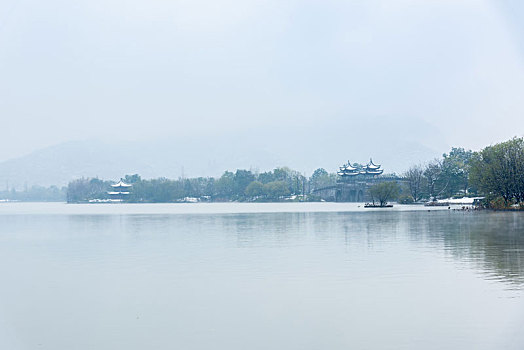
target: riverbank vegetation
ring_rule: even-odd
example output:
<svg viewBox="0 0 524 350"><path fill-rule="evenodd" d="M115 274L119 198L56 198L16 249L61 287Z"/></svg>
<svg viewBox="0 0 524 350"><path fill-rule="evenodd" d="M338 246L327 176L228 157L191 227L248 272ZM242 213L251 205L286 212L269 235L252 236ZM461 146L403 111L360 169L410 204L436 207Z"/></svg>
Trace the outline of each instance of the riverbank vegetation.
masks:
<svg viewBox="0 0 524 350"><path fill-rule="evenodd" d="M424 166L418 165L413 166L403 174L411 199L415 201L422 199L433 200L440 198L445 198L465 196L482 196L486 198L480 204L486 208L499 209L524 209L524 138L513 138L513 139L493 145L488 146L477 152L468 151L461 148L453 148L450 153L444 154L442 158L433 160Z"/></svg>
<svg viewBox="0 0 524 350"><path fill-rule="evenodd" d="M392 174L382 177L389 182L391 178L397 186L389 188L379 183L369 188L369 196L382 203L385 197L381 194L388 194L385 202L395 200L405 204L432 201L443 198L485 196L483 206L496 209L518 209L523 207L524 197L524 138L514 138L508 141L488 146L477 152L454 147L442 156L427 163L414 165L399 175ZM334 189L337 185L338 175L319 168L310 177L284 166L266 172L238 169L234 171L225 171L219 178L207 177L169 179L165 178L143 179L137 174L125 176L122 180L132 185L132 189L125 199L130 202L247 201L255 202L336 200L333 195L326 195L323 189ZM21 201L53 201L84 202L109 200L112 182L96 178L82 178L71 181L67 187L59 188L55 186L47 187L35 186L21 190L8 189L0 192L0 200Z"/></svg>
<svg viewBox="0 0 524 350"><path fill-rule="evenodd" d="M470 182L470 173L472 161L475 153L471 151L460 148L453 148L449 153L443 154L442 158L435 159L424 165L414 165L402 174L406 182L407 188L410 196L413 201L418 201L422 199L433 200L440 198L447 198L455 196L478 195L478 189L475 183Z"/></svg>
<svg viewBox="0 0 524 350"><path fill-rule="evenodd" d="M68 187L62 187L52 186L48 187L38 186L33 186L31 187L25 188L22 190L10 189L8 188L3 191L0 191L0 201L17 201L40 202L55 202L66 201L67 195Z"/></svg>
<svg viewBox="0 0 524 350"><path fill-rule="evenodd" d="M472 182L476 184L481 192L485 194L487 199L485 205L495 209L506 209L513 208L524 209L524 139L520 138L515 138L511 140L487 147L472 156L470 178Z"/></svg>
<svg viewBox="0 0 524 350"><path fill-rule="evenodd" d="M381 204L393 200L406 204L424 201L433 201L440 198L485 196L484 206L497 209L519 208L524 200L524 142L522 138L515 138L508 141L486 147L479 152L475 152L461 148L452 148L450 152L425 164L414 165L399 176L393 174L389 176L397 181L376 184L370 188L370 196ZM261 202L291 200L310 201L333 200L333 197L323 197L321 189L334 187L337 183L337 175L321 168L314 171L309 178L297 171L284 167L261 173L239 169L234 172L227 171L219 178L205 177L172 180L163 178L146 180L137 175L125 176L124 181L133 185L133 189L126 199L131 202L223 201L248 201ZM81 202L96 198L107 199L111 182L95 179L80 179L71 182L68 187L66 199L70 202Z"/></svg>
<svg viewBox="0 0 524 350"><path fill-rule="evenodd" d="M299 172L284 167L275 169L271 171L259 173L248 170L239 169L234 172L226 171L220 178L204 177L171 180L165 178L145 180L138 175L127 175L121 180L132 185L132 190L125 199L130 202L169 202L200 201L253 201L260 202L290 200L316 200L320 199L310 194L311 189L334 185L337 178L323 169L318 169L308 178ZM105 181L98 179L83 179L71 181L68 186L67 197L68 202L84 202L93 199L109 199L108 191L111 187L112 182Z"/></svg>

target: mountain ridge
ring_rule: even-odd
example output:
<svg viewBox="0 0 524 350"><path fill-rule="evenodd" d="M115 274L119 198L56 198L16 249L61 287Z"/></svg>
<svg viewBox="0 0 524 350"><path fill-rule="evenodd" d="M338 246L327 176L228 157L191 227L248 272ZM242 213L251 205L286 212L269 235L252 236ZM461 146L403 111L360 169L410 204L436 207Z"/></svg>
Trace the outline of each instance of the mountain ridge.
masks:
<svg viewBox="0 0 524 350"><path fill-rule="evenodd" d="M383 119L369 119L351 123L351 127L337 123L316 127L304 125L290 130L286 128L259 128L240 133L236 132L213 135L184 135L170 138L136 141L113 141L95 140L69 141L41 149L24 156L0 162L0 183L5 183L11 188L21 188L34 185L65 185L73 179L83 177L94 177L117 180L126 174L138 173L145 178L165 177L169 178L207 176L219 176L226 170L234 171L239 168L263 171L286 165L309 176L314 169L322 167L331 172L335 172L341 164L347 161L365 163L372 157L375 162L381 163L386 172L401 172L413 164L428 161L442 154L426 141L429 135L438 139L438 132L430 125L420 123L404 125L393 124ZM391 133L393 127L401 132ZM415 129L420 130L415 134L411 131ZM437 145L438 149L448 149Z"/></svg>

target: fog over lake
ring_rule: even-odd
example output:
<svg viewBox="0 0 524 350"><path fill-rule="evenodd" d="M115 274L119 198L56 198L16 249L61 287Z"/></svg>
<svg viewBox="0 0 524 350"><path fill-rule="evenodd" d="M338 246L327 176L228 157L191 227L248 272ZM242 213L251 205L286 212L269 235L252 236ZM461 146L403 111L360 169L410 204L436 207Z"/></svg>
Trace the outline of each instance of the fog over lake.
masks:
<svg viewBox="0 0 524 350"><path fill-rule="evenodd" d="M190 176L216 175L217 171L251 166L265 168L286 165L310 172L312 167L337 167L341 159L362 162L373 156L394 172L398 162L423 161L448 151L451 146L475 149L510 138L523 129L524 49L523 4L517 0L441 1L370 0L366 1L195 0L191 1L91 0L68 1L3 0L0 4L0 106L2 131L0 139L0 182L5 183L2 172L13 172L7 179L13 184L29 168L2 162L69 141L88 140L98 145L100 139L115 146L106 148L117 164L124 144L134 151L160 139L170 146L160 155L176 165L166 170L159 161L145 165L142 158L119 164L120 172L132 170L148 176L179 176L182 165ZM69 169L68 154L64 149L49 159L66 168L68 175L105 176L102 166L92 167L89 175ZM207 154L197 143L208 145L218 138L228 158ZM93 161L85 147L79 153L86 168ZM339 151L335 159L323 164L320 156ZM302 150L304 144L310 144L298 159L291 150ZM194 161L186 156L188 152L198 155ZM46 157L32 159L45 164ZM260 133L260 140L249 142Z"/></svg>
<svg viewBox="0 0 524 350"><path fill-rule="evenodd" d="M163 349L200 350L340 350L344 349L453 350L524 350L524 45L524 0L1 0L0 9L0 350L122 350Z"/></svg>
<svg viewBox="0 0 524 350"><path fill-rule="evenodd" d="M430 211L413 206L367 211L355 204L331 203L227 204L87 205L4 203L0 206L0 345L7 349L210 349L522 349L524 316L524 219L520 213L500 212L466 212L443 209Z"/></svg>

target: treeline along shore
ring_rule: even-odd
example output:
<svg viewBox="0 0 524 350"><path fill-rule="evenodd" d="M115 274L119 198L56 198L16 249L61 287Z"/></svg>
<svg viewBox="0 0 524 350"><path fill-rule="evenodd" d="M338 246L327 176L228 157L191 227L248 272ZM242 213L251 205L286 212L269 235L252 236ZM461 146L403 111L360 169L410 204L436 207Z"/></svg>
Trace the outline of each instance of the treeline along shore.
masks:
<svg viewBox="0 0 524 350"><path fill-rule="evenodd" d="M484 196L482 206L497 209L524 209L524 139L516 137L508 141L488 146L478 152L453 147L450 152L425 164L414 165L401 174L388 174L376 176L384 180L367 188L371 197L381 203L393 200L403 204L433 201L443 198ZM330 173L322 168L316 169L310 177L284 166L270 171L263 172L241 169L234 171L226 171L218 178L206 177L170 179L165 178L143 179L137 174L124 176L121 180L125 183L131 185L129 192L121 200L134 203L189 202L203 201L212 202L240 201L247 202L304 201L333 201L337 199L327 194L321 189L338 187L343 179L335 173ZM110 194L114 182L95 178L82 178L71 181L67 187L34 187L20 191L8 191L0 192L0 199L26 201L66 201L70 203L99 202L108 201L115 197ZM353 163L357 168L363 165Z"/></svg>

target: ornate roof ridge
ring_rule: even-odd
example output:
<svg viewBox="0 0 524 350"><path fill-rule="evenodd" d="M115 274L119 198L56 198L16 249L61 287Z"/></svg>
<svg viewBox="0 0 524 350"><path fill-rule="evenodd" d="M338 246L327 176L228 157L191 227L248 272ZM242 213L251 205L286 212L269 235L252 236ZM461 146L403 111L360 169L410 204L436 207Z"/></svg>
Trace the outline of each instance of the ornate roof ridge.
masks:
<svg viewBox="0 0 524 350"><path fill-rule="evenodd" d="M110 186L117 188L115 187L132 187L132 185L131 184L127 184L125 183L121 180L117 183Z"/></svg>

